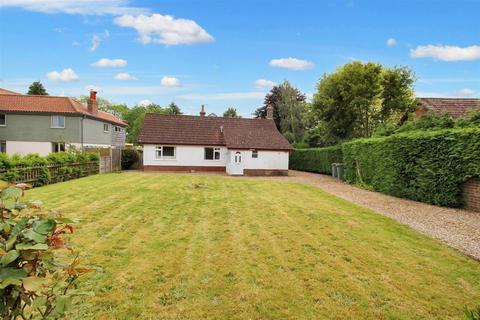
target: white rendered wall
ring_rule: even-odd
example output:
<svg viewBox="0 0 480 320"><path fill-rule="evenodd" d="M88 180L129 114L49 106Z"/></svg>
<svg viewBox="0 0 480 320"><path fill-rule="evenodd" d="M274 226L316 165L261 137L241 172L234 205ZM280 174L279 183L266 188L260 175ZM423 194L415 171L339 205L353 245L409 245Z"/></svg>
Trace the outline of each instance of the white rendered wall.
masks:
<svg viewBox="0 0 480 320"><path fill-rule="evenodd" d="M23 156L32 153L36 153L41 156L45 156L52 152L52 146L51 142L42 142L20 141L6 141L6 150L8 155L12 155L17 153Z"/></svg>
<svg viewBox="0 0 480 320"><path fill-rule="evenodd" d="M155 152L156 145L144 145L143 158L143 162L144 166L225 166L227 162L227 149L224 147L220 147L220 160L204 160L204 146L175 146L175 159L156 159Z"/></svg>
<svg viewBox="0 0 480 320"><path fill-rule="evenodd" d="M240 150L242 153L242 160L244 163L244 169L258 169L281 170L288 170L289 160L289 151L266 151L258 150L258 158L252 158L252 151L248 150ZM234 154L236 150L231 150L231 153Z"/></svg>

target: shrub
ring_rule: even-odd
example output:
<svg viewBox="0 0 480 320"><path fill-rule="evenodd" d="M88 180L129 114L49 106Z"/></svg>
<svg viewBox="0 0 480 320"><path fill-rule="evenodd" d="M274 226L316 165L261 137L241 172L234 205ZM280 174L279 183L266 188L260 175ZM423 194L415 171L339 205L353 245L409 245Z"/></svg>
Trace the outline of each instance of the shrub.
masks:
<svg viewBox="0 0 480 320"><path fill-rule="evenodd" d="M342 145L345 168L346 180L351 183L363 184L375 190L392 195L443 206L458 207L462 205L462 184L471 177L480 176L480 128L475 128L428 131L423 132L417 131L395 134L388 137L355 140Z"/></svg>
<svg viewBox="0 0 480 320"><path fill-rule="evenodd" d="M323 148L301 149L295 149L292 154L290 158L290 168L297 170L330 174L332 173L331 168L332 163L343 162L342 147L339 145L335 146Z"/></svg>
<svg viewBox="0 0 480 320"><path fill-rule="evenodd" d="M0 258L0 317L5 320L22 319L58 319L64 316L72 298L76 294L74 290L75 282L81 274L89 270L78 266L78 256L69 265L61 265L55 258L55 251L62 249L72 250L65 241L64 235L73 233L73 229L70 225L71 221L51 212L42 210L38 201L21 202L24 190L28 186L24 184L14 186L0 180L0 201L2 205L0 209Z"/></svg>
<svg viewBox="0 0 480 320"><path fill-rule="evenodd" d="M139 152L133 149L124 149L123 151L122 149L121 161L121 165L123 170L130 169L132 165L138 161L140 160Z"/></svg>

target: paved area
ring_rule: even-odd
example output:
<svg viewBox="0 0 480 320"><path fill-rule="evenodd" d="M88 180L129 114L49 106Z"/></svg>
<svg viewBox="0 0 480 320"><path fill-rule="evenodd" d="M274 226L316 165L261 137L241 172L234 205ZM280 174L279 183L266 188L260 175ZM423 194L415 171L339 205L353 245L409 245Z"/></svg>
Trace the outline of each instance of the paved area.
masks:
<svg viewBox="0 0 480 320"><path fill-rule="evenodd" d="M289 177L276 177L270 179L283 179L308 184L319 188L327 192L362 206L369 208L378 213L390 217L403 224L407 225L420 232L442 241L448 245L473 258L480 261L480 213L466 210L440 207L405 199L395 197L376 192L361 189L342 182L330 176L292 170Z"/></svg>

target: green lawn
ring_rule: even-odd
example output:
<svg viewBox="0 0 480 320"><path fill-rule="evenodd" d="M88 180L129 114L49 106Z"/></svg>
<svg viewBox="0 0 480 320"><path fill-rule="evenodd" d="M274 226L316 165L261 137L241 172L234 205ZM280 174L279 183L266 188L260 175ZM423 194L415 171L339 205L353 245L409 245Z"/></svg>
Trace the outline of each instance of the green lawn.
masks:
<svg viewBox="0 0 480 320"><path fill-rule="evenodd" d="M81 299L69 319L462 319L465 305L472 307L480 302L480 264L441 244L387 218L308 186L276 180L238 178L211 176L124 173L99 175L35 189L28 192L30 198L42 200L47 208L56 208L69 217L77 219L74 246L82 252L82 262L97 270L82 278L81 289L95 292L95 296ZM194 188L197 183L204 183L204 187Z"/></svg>

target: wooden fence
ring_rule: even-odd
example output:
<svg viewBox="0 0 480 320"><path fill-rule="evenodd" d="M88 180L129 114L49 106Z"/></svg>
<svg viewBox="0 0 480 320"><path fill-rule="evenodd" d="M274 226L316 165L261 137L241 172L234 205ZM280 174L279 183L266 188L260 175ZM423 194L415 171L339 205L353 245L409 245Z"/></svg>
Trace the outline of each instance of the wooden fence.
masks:
<svg viewBox="0 0 480 320"><path fill-rule="evenodd" d="M61 164L54 164L31 167L16 166L16 167L5 169L0 169L0 179L6 180L13 183L27 183L36 186L42 185L75 179L99 173L99 164L96 160L92 162Z"/></svg>

